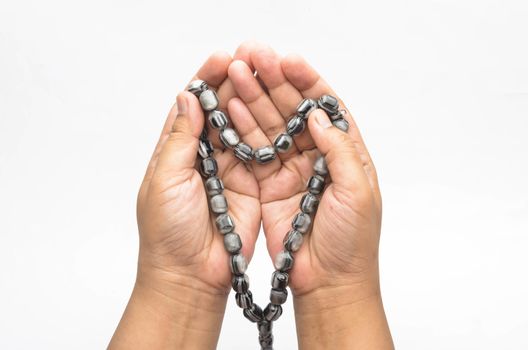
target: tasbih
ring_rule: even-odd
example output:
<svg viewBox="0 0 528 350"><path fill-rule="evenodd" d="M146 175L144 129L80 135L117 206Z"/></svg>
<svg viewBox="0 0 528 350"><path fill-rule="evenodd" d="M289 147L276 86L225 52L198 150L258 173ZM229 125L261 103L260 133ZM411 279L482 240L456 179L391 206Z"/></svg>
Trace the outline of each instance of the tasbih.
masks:
<svg viewBox="0 0 528 350"><path fill-rule="evenodd" d="M259 335L259 342L262 350L273 350L272 324L282 315L282 305L287 301L289 276L288 272L292 269L294 262L293 253L299 249L303 242L303 237L309 230L319 202L319 197L323 191L328 173L326 162L323 156L319 156L313 166L314 174L307 183L307 192L300 201L300 212L296 214L291 224L292 228L285 236L283 242L284 249L278 253L274 261L275 270L272 275L271 284L270 301L263 311L254 301L249 286L249 279L246 274L247 262L244 256L240 253L242 242L239 235L234 230L236 225L228 212L228 203L223 193L224 187L222 180L217 176L218 166L213 156L214 148L207 135L205 126L199 138L198 153L201 158L200 171L205 180L204 185L209 198L209 208L216 216L215 223L218 230L224 237L224 246L229 255L229 264L232 275L232 287L235 292L236 304L243 309L243 315L249 320L257 324ZM211 127L218 130L221 143L227 148L233 150L235 156L243 162L249 162L254 159L258 164L265 164L274 160L278 153L286 153L293 144L293 137L300 134L304 131L309 114L318 107L326 112L336 127L345 132L348 130L349 124L343 117L345 111L339 109L339 102L334 96L322 95L317 101L307 98L302 100L287 123L286 132L279 134L271 145L262 146L254 150L248 145L240 141L240 137L234 129L229 127L229 121L226 113L218 109L219 101L216 91L210 88L207 83L201 80L195 80L188 85L187 90L197 96Z"/></svg>

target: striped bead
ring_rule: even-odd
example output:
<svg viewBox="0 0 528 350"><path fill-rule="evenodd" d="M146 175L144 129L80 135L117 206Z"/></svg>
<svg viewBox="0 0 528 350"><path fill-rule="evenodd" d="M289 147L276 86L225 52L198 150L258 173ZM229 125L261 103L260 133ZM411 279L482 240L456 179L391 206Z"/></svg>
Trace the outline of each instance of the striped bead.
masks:
<svg viewBox="0 0 528 350"><path fill-rule="evenodd" d="M230 268L232 273L236 275L243 275L245 272L247 268L247 262L244 256L240 254L238 254L230 256Z"/></svg>

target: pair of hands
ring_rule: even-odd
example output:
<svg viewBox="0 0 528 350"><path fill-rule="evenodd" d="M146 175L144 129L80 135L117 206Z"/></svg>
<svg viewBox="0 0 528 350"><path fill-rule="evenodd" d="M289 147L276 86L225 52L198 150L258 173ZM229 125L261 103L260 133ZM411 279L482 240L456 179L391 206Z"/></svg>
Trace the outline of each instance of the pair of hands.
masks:
<svg viewBox="0 0 528 350"><path fill-rule="evenodd" d="M321 322L327 316L366 301L381 306L378 273L378 249L381 221L381 198L374 166L359 132L349 112L344 116L351 125L347 134L333 127L325 113L320 110L312 111L308 121L308 131L294 138L295 145L269 164L243 163L219 142L217 131L209 129L197 98L189 92L181 92L169 114L138 195L137 213L140 236L140 254L135 294L147 299L150 292L181 305L192 305L195 310L188 314L196 318L201 311L206 315L222 313L230 289L231 275L222 237L216 230L196 160L199 136L204 126L208 127L209 137L215 147L215 157L219 166L219 176L223 181L230 212L243 243L242 253L249 261L254 252L255 243L262 222L271 259L281 250L284 236L290 228L293 216L298 212L300 199L305 192L314 161L320 153L325 155L331 179L326 187L314 219L311 233L305 235L303 245L296 253L289 285L294 297L300 345L311 330L310 322ZM317 98L324 94L337 95L310 65L298 56L281 57L270 48L250 42L240 45L233 58L226 53L215 53L206 61L192 80L201 79L217 90L221 110L227 110L231 121L243 141L255 148L273 143L276 136L285 130L287 121L302 98ZM156 310L161 303L156 299L150 311ZM134 308L131 298L127 311ZM175 320L168 312L166 317Z"/></svg>

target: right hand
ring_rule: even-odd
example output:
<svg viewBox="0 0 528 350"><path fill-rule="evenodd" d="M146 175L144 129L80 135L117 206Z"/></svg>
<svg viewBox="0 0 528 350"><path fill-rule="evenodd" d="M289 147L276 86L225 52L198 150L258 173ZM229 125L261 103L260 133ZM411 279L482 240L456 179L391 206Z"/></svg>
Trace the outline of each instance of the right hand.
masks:
<svg viewBox="0 0 528 350"><path fill-rule="evenodd" d="M204 126L204 115L197 98L189 92L183 92L178 95L177 106L172 108L138 194L137 214L140 237L140 248L138 281L160 279L174 284L183 283L187 286L206 293L227 295L230 287L231 274L228 262L229 254L224 250L223 236L217 232L214 217L210 212L202 178L196 162L199 136ZM218 175L223 181L230 214L236 225L235 230L240 236L243 243L242 253L248 261L252 256L260 225L260 206L258 185L253 175L233 154L231 150L224 152L213 130L209 138L215 146L215 158L218 163ZM228 54L219 53L210 57L193 79L201 79L217 90L222 110L234 93L227 76L227 69L232 60ZM242 45L234 56L243 59L247 56L248 49Z"/></svg>

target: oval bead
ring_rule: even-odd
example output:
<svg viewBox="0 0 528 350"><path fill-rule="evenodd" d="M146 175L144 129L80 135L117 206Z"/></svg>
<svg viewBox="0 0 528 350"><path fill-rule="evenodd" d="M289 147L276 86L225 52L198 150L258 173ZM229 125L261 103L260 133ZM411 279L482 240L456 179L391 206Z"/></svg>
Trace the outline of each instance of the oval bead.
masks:
<svg viewBox="0 0 528 350"><path fill-rule="evenodd" d="M210 198L210 203L211 209L214 213L218 214L222 214L227 212L228 206L227 201L224 195L222 194L218 194L213 196Z"/></svg>
<svg viewBox="0 0 528 350"><path fill-rule="evenodd" d="M286 236L284 237L283 244L285 249L294 252L298 251L301 246L303 242L303 237L301 233L299 231L295 230L290 230Z"/></svg>
<svg viewBox="0 0 528 350"><path fill-rule="evenodd" d="M317 174L324 177L327 175L328 175L328 170L326 161L324 157L322 155L318 157L315 162L313 168L316 174Z"/></svg>
<svg viewBox="0 0 528 350"><path fill-rule="evenodd" d="M244 308L243 313L243 314L249 321L253 322L257 322L261 321L263 317L262 314L262 310L257 304L253 303L252 303L250 307L246 308Z"/></svg>
<svg viewBox="0 0 528 350"><path fill-rule="evenodd" d="M228 119L224 112L223 112L219 110L214 110L209 113L208 117L209 123L213 129L224 129L228 124Z"/></svg>
<svg viewBox="0 0 528 350"><path fill-rule="evenodd" d="M237 233L232 232L224 235L224 246L226 250L227 251L232 254L238 253L242 247L242 243L240 237Z"/></svg>
<svg viewBox="0 0 528 350"><path fill-rule="evenodd" d="M274 265L276 269L282 272L290 270L293 266L293 264L294 260L292 254L288 251L284 250L280 251L275 258Z"/></svg>
<svg viewBox="0 0 528 350"><path fill-rule="evenodd" d="M240 142L242 143L237 144L235 148L234 149L234 155L239 159L245 162L250 162L253 158L253 152L252 148L248 145L244 143Z"/></svg>
<svg viewBox="0 0 528 350"><path fill-rule="evenodd" d="M337 99L333 96L329 95L323 95L319 98L318 102L318 106L326 112L331 115L332 115L338 112L339 107L339 103Z"/></svg>
<svg viewBox="0 0 528 350"><path fill-rule="evenodd" d="M230 267L233 274L238 275L243 275L245 272L247 268L247 262L244 256L240 254L238 254L230 256Z"/></svg>
<svg viewBox="0 0 528 350"><path fill-rule="evenodd" d="M252 296L250 291L246 292L248 293L236 293L235 296L236 302L239 307L244 309L250 307L253 303Z"/></svg>
<svg viewBox="0 0 528 350"><path fill-rule="evenodd" d="M288 293L286 289L271 289L270 294L270 302L275 305L279 305L285 303L287 299Z"/></svg>
<svg viewBox="0 0 528 350"><path fill-rule="evenodd" d="M240 141L240 139L237 133L234 129L230 128L224 128L219 134L221 142L223 143L225 147L232 148L234 148Z"/></svg>
<svg viewBox="0 0 528 350"><path fill-rule="evenodd" d="M202 80L194 80L189 83L187 87L187 90L192 93L196 96L198 97L204 91L208 89L208 86L206 82Z"/></svg>
<svg viewBox="0 0 528 350"><path fill-rule="evenodd" d="M198 152L199 154L202 158L206 158L212 156L214 152L214 149L212 143L207 139L200 139L199 144Z"/></svg>
<svg viewBox="0 0 528 350"><path fill-rule="evenodd" d="M287 286L289 282L289 274L285 272L278 271L274 271L272 275L271 282L271 284L272 288L277 289L285 289Z"/></svg>
<svg viewBox="0 0 528 350"><path fill-rule="evenodd" d="M218 216L215 221L218 230L221 234L225 234L233 231L235 227L235 226L234 222L229 214L225 213Z"/></svg>
<svg viewBox="0 0 528 350"><path fill-rule="evenodd" d="M273 147L268 145L269 146L264 146L259 148L254 151L254 157L258 164L264 164L269 162L275 159L276 155L275 150Z"/></svg>
<svg viewBox="0 0 528 350"><path fill-rule="evenodd" d="M302 233L306 233L310 227L311 223L311 218L308 214L301 212L297 214L296 215L292 221L292 228Z"/></svg>
<svg viewBox="0 0 528 350"><path fill-rule="evenodd" d="M211 89L208 89L204 91L199 95L199 100L201 105L204 110L209 111L216 109L218 107L219 103L218 97L215 91Z"/></svg>
<svg viewBox="0 0 528 350"><path fill-rule="evenodd" d="M205 185L207 193L209 196L213 196L219 194L221 194L224 189L224 186L222 180L216 176L211 176L213 177L209 177L205 182Z"/></svg>
<svg viewBox="0 0 528 350"><path fill-rule="evenodd" d="M305 127L305 122L301 116L296 115L292 117L291 118L287 124L287 133L292 136L295 136L300 134L304 131Z"/></svg>
<svg viewBox="0 0 528 350"><path fill-rule="evenodd" d="M304 117L302 118L306 120L311 112L316 109L318 105L316 101L315 100L306 98L302 100L299 104L296 109L298 115Z"/></svg>
<svg viewBox="0 0 528 350"><path fill-rule="evenodd" d="M238 276L233 276L232 281L232 287L235 292L242 293L246 293L249 289L249 278L245 273L244 275Z"/></svg>
<svg viewBox="0 0 528 350"><path fill-rule="evenodd" d="M203 176L215 176L218 170L217 162L213 157L203 158L200 165L200 169Z"/></svg>
<svg viewBox="0 0 528 350"><path fill-rule="evenodd" d="M304 213L311 214L316 212L319 201L316 196L311 193L307 193L301 199L300 208Z"/></svg>
<svg viewBox="0 0 528 350"><path fill-rule="evenodd" d="M263 312L263 318L268 321L270 322L275 321L281 316L283 311L281 305L277 305L269 303L266 307Z"/></svg>
<svg viewBox="0 0 528 350"><path fill-rule="evenodd" d="M315 195L317 195L321 193L324 187L325 183L325 179L321 176L316 174L311 177L310 178L308 182L307 187L309 192Z"/></svg>
<svg viewBox="0 0 528 350"><path fill-rule="evenodd" d="M274 147L276 151L280 153L284 153L288 151L291 147L293 143L293 139L290 135L286 133L281 133L283 134L278 135L274 142Z"/></svg>

